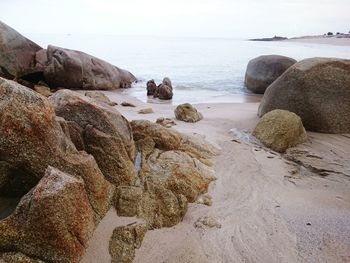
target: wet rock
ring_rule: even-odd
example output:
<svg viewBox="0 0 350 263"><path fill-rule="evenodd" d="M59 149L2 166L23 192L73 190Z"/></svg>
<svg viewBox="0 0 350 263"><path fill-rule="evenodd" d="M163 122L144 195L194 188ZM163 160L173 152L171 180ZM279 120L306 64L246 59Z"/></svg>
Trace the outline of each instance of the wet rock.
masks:
<svg viewBox="0 0 350 263"><path fill-rule="evenodd" d="M171 87L167 85L162 84L157 88L156 97L157 97L162 100L171 100L173 96L173 94L172 87Z"/></svg>
<svg viewBox="0 0 350 263"><path fill-rule="evenodd" d="M136 178L134 165L135 155L135 148L130 125L126 119L116 110L104 104L97 103L85 96L69 90L60 90L51 97L55 108L56 115L62 117L67 121L75 122L83 131L83 138L86 151L94 156L98 165L102 172L109 181L117 186L122 185L132 185Z"/></svg>
<svg viewBox="0 0 350 263"><path fill-rule="evenodd" d="M34 59L36 52L42 49L42 48L33 42L26 38L16 31L4 23L0 21L0 76L6 78L13 79L16 77L20 77L29 73L34 67Z"/></svg>
<svg viewBox="0 0 350 263"><path fill-rule="evenodd" d="M162 82L162 84L167 86L171 88L172 89L173 88L172 85L170 78L166 77L165 77Z"/></svg>
<svg viewBox="0 0 350 263"><path fill-rule="evenodd" d="M285 152L289 148L294 146L307 140L307 135L303 126L301 119L295 114L291 112L283 110L273 110L262 117L252 133L258 139L266 146L278 152Z"/></svg>
<svg viewBox="0 0 350 263"><path fill-rule="evenodd" d="M48 167L43 178L40 181L37 186L22 198L18 206L13 214L0 222L0 248L7 250L18 251L35 258L39 258L49 262L78 262L84 251L88 241L92 234L95 227L95 216L87 195L84 182L81 178L74 177L64 173L52 167Z"/></svg>
<svg viewBox="0 0 350 263"><path fill-rule="evenodd" d="M86 96L98 101L103 102L109 105L110 106L114 106L119 105L115 102L112 102L105 94L99 91L87 91L86 93L85 91L85 96Z"/></svg>
<svg viewBox="0 0 350 263"><path fill-rule="evenodd" d="M157 86L154 80L152 79L153 80L149 80L147 83L147 96L151 96L154 95L157 89Z"/></svg>
<svg viewBox="0 0 350 263"><path fill-rule="evenodd" d="M246 71L245 78L245 84L248 90L252 91L252 92L260 94L264 94L267 87L281 75L291 66L296 63L296 60L288 57L276 55L267 55L263 56L260 56L249 61Z"/></svg>
<svg viewBox="0 0 350 263"><path fill-rule="evenodd" d="M275 109L284 109L295 113L300 116L306 129L311 131L329 133L350 133L350 127L350 60L337 59L331 58L311 58L300 61L291 67L267 89L261 102L258 114L261 116Z"/></svg>
<svg viewBox="0 0 350 263"><path fill-rule="evenodd" d="M138 113L141 114L149 114L154 113L154 112L152 108L146 108L139 110Z"/></svg>
<svg viewBox="0 0 350 263"><path fill-rule="evenodd" d="M112 258L112 263L131 263L135 256L135 249L140 248L144 237L147 231L147 227L143 224L138 224L134 225L130 225L126 226L118 227L114 230L111 238L109 244L109 252Z"/></svg>
<svg viewBox="0 0 350 263"><path fill-rule="evenodd" d="M45 80L49 85L51 87L61 87L69 89L109 90L131 87L132 82L136 81L136 78L129 72L118 68L100 59L79 51L71 50L49 45L47 49L47 55L48 61L44 71Z"/></svg>
<svg viewBox="0 0 350 263"><path fill-rule="evenodd" d="M197 109L190 104L189 103L185 103L177 106L174 112L176 117L176 119L181 120L186 122L190 122L192 123L197 122L203 119L203 117L201 113L197 111Z"/></svg>

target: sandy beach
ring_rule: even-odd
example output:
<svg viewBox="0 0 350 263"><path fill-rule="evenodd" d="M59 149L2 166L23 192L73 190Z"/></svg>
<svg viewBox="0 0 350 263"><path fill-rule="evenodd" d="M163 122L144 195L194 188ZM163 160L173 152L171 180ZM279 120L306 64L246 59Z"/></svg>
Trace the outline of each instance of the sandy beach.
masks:
<svg viewBox="0 0 350 263"><path fill-rule="evenodd" d="M257 113L259 102L242 103L200 104L194 106L205 116L203 120L194 124L177 121L173 129L204 139L220 149L220 153L215 159L215 168L217 180L210 185L209 193L213 198L213 206L207 206L195 203L189 205L189 209L183 221L174 227L148 231L140 248L136 252L135 262L301 262L350 262L350 195L348 190L350 185L350 165L347 160L350 150L350 136L308 133L310 141L288 151L286 155L281 155L261 146L249 135L258 120ZM143 119L154 121L159 117L175 118L173 111L176 105L145 103L118 92L104 92L111 100L120 104L115 106L128 120ZM112 209L98 226L81 262L87 263L97 262L106 263L111 261L108 251L108 242L114 228L118 225L124 225L137 221L137 218L120 218ZM220 224L222 228L195 228L194 223L202 216L214 217ZM138 114L139 109L150 107L155 111L151 114ZM135 104L135 108L119 106L122 101L127 101Z"/></svg>
<svg viewBox="0 0 350 263"><path fill-rule="evenodd" d="M331 37L323 36L309 36L293 38L288 39L282 41L291 42L311 43L314 44L322 44L340 46L350 46L350 37L339 37L335 36Z"/></svg>

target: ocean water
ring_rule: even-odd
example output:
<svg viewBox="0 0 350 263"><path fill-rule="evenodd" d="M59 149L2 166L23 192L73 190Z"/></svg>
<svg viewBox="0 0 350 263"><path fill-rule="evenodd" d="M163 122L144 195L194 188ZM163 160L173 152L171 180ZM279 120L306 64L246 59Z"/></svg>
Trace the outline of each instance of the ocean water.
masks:
<svg viewBox="0 0 350 263"><path fill-rule="evenodd" d="M311 57L334 57L350 59L350 46L340 46L286 42L257 42L235 39L185 38L157 37L130 37L108 36L57 35L53 34L39 35L26 35L44 48L49 44L83 51L103 59L117 66L129 70L140 80L133 88L122 91L143 101L157 102L146 97L146 81L153 78L158 84L166 76L171 78L174 88L173 104L188 102L192 103L217 102L240 102L244 100L245 95L251 95L244 87L244 76L246 67L249 60L260 55L275 54L288 56L298 60Z"/></svg>

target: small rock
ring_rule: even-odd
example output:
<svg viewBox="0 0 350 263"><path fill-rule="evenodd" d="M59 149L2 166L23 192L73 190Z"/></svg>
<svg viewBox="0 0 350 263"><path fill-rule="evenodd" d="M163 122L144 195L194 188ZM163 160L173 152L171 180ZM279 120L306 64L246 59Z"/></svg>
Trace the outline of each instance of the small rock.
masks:
<svg viewBox="0 0 350 263"><path fill-rule="evenodd" d="M302 122L299 116L294 113L284 110L273 110L262 117L252 133L258 139L266 146L275 151L280 152L285 152L289 148L294 146L307 140L307 135Z"/></svg>
<svg viewBox="0 0 350 263"><path fill-rule="evenodd" d="M153 80L149 80L147 83L147 96L151 96L154 95L155 91L156 93L157 87L157 86L154 80L152 79Z"/></svg>
<svg viewBox="0 0 350 263"><path fill-rule="evenodd" d="M207 205L208 206L212 206L212 197L208 194L204 195L196 202L199 204Z"/></svg>
<svg viewBox="0 0 350 263"><path fill-rule="evenodd" d="M176 117L176 119L181 120L186 122L190 122L192 123L197 122L203 119L203 117L201 113L197 111L197 109L190 104L189 103L185 103L177 106L174 112Z"/></svg>
<svg viewBox="0 0 350 263"><path fill-rule="evenodd" d="M210 216L204 216L197 219L198 220L194 223L194 227L197 228L205 229L203 228L207 227L212 228L216 227L217 228L221 228L222 226L216 219Z"/></svg>
<svg viewBox="0 0 350 263"><path fill-rule="evenodd" d="M114 106L119 105L115 102L112 102L105 94L99 91L87 91L86 93L85 91L85 96L89 97L98 101L103 102L111 106Z"/></svg>
<svg viewBox="0 0 350 263"><path fill-rule="evenodd" d="M128 102L126 102L125 101L121 103L122 106L127 107L137 107L133 104Z"/></svg>
<svg viewBox="0 0 350 263"><path fill-rule="evenodd" d="M175 121L169 118L167 118L161 117L157 119L156 122L157 123L167 128L171 128L172 126L176 125Z"/></svg>
<svg viewBox="0 0 350 263"><path fill-rule="evenodd" d="M49 87L45 86L37 85L35 85L33 89L38 93L46 97L48 97L52 95L52 93Z"/></svg>
<svg viewBox="0 0 350 263"><path fill-rule="evenodd" d="M151 108L146 108L139 110L138 113L141 114L147 114L154 113L153 109Z"/></svg>
<svg viewBox="0 0 350 263"><path fill-rule="evenodd" d="M109 244L109 252L112 258L112 263L120 263L118 262L127 263L131 263L135 256L135 249L140 248L144 237L147 231L147 226L144 224L138 224L134 225L130 225L118 227L114 230L111 238Z"/></svg>

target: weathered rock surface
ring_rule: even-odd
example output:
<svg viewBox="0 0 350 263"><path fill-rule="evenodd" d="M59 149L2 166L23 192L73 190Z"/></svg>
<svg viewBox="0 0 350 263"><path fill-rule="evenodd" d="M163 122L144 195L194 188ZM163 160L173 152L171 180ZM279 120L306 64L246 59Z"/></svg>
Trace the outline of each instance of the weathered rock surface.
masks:
<svg viewBox="0 0 350 263"><path fill-rule="evenodd" d="M60 124L57 122L52 105L48 99L29 89L20 85L15 82L0 78L0 162L9 166L8 172L5 176L11 187L6 183L0 191L2 194L5 189L22 189L22 193L11 193L16 196L20 196L37 184L48 166L52 166L75 176L80 176L84 181L90 202L96 214L96 219L101 218L108 210L110 206L110 200L113 192L113 188L104 177L97 165L93 157L83 152L78 152L73 144L62 130Z"/></svg>
<svg viewBox="0 0 350 263"><path fill-rule="evenodd" d="M118 227L114 230L111 238L109 244L109 251L112 258L112 263L131 263L135 256L135 249L140 248L144 237L147 231L147 226L142 224L136 224L138 225L133 225Z"/></svg>
<svg viewBox="0 0 350 263"><path fill-rule="evenodd" d="M171 78L165 77L162 82L162 84L167 86L171 88L172 90L173 86L172 88L172 83L170 79Z"/></svg>
<svg viewBox="0 0 350 263"><path fill-rule="evenodd" d="M73 91L67 90L58 90L51 98L55 108L56 115L62 117L67 121L74 122L79 126L83 133L84 147L86 151L94 156L98 165L102 172L109 181L117 186L122 185L132 185L136 178L134 167L135 149L131 128L128 122L117 110L112 108L107 105L100 103L94 101Z"/></svg>
<svg viewBox="0 0 350 263"><path fill-rule="evenodd" d="M285 152L289 148L294 146L307 140L307 135L303 126L301 119L295 114L291 112L283 110L274 110L264 115L256 126L252 134L258 139L266 146L278 152Z"/></svg>
<svg viewBox="0 0 350 263"><path fill-rule="evenodd" d="M33 89L40 94L46 97L48 97L52 95L53 94L50 89L50 88L45 86L39 85L35 85Z"/></svg>
<svg viewBox="0 0 350 263"><path fill-rule="evenodd" d="M88 198L83 180L64 173L52 167L48 167L43 178L39 182L37 186L24 196L13 214L0 222L0 245L1 249L9 251L19 251L29 256L45 260L49 262L78 262L83 253L88 241L92 234L95 227L95 215Z"/></svg>
<svg viewBox="0 0 350 263"><path fill-rule="evenodd" d="M264 94L266 88L288 69L291 66L296 63L296 60L288 57L276 55L266 55L264 56L260 56L249 61L246 71L245 78L245 84L248 90L250 90L255 93Z"/></svg>
<svg viewBox="0 0 350 263"><path fill-rule="evenodd" d="M130 187L118 189L114 204L119 215L137 216L145 219L151 228L170 227L180 222L184 216L187 210L187 203L195 201L199 195L207 191L208 185L215 178L210 159L216 152L214 148L206 143L202 143L172 130L168 130L160 125L146 121L132 121L131 124L135 140L141 157L140 164L140 168L138 172L140 188ZM126 196L133 196L133 198L126 198Z"/></svg>
<svg viewBox="0 0 350 263"><path fill-rule="evenodd" d="M167 128L171 128L172 126L176 125L175 121L169 118L168 118L161 117L157 119L156 122L156 123L161 125Z"/></svg>
<svg viewBox="0 0 350 263"><path fill-rule="evenodd" d="M198 218L196 222L194 223L194 227L197 228L203 229L207 227L210 228L221 228L222 226L218 221L217 219L211 216L205 216Z"/></svg>
<svg viewBox="0 0 350 263"><path fill-rule="evenodd" d="M191 123L197 122L203 119L203 117L201 113L197 111L197 109L190 104L189 103L185 103L177 106L174 112L175 114L176 119L181 120L187 122L193 122Z"/></svg>
<svg viewBox="0 0 350 263"><path fill-rule="evenodd" d="M267 89L260 105L258 115L262 116L268 112L275 109L284 109L295 113L300 116L306 129L312 131L328 133L350 133L350 60L335 59L329 58L311 58L298 62L291 67L277 80Z"/></svg>
<svg viewBox="0 0 350 263"><path fill-rule="evenodd" d="M47 55L48 61L44 71L44 76L46 81L50 87L63 87L69 89L79 89L102 90L111 90L121 88L128 88L136 79L131 73L110 64L100 59L79 51L71 50L49 45L47 49Z"/></svg>
<svg viewBox="0 0 350 263"><path fill-rule="evenodd" d="M109 105L110 106L114 106L118 104L116 102L112 102L105 94L99 91L87 91L86 93L85 91L85 96L86 96L98 101L103 102Z"/></svg>
<svg viewBox="0 0 350 263"><path fill-rule="evenodd" d="M45 263L44 261L37 259L31 258L19 252L18 253L14 252L7 252L3 253L0 253L0 263Z"/></svg>
<svg viewBox="0 0 350 263"><path fill-rule="evenodd" d="M154 95L157 89L157 86L154 80L152 79L153 80L149 80L147 83L147 96L151 96Z"/></svg>
<svg viewBox="0 0 350 263"><path fill-rule="evenodd" d="M35 64L35 60L34 60L36 52L42 49L42 48L33 42L26 38L16 31L4 23L0 21L0 77L4 77L12 79L16 77L20 77L30 72L34 68Z"/></svg>

